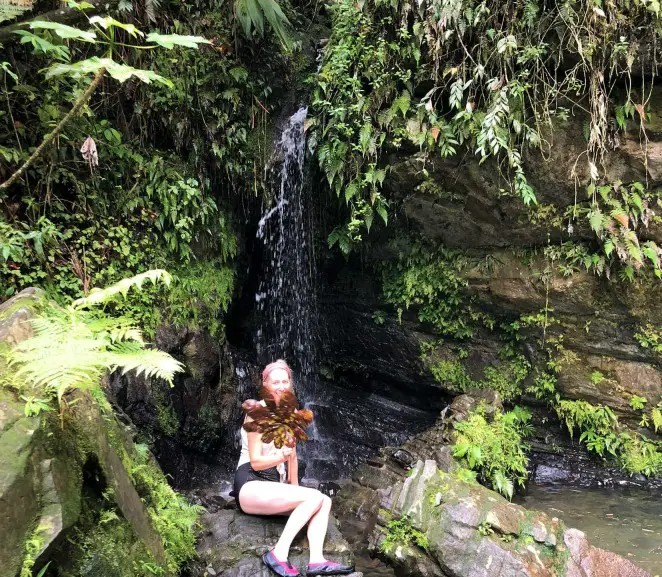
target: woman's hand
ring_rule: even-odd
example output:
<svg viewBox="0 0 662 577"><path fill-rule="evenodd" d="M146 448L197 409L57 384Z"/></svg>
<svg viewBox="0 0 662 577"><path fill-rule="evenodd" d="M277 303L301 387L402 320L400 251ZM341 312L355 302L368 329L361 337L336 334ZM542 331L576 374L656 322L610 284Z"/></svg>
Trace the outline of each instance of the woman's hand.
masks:
<svg viewBox="0 0 662 577"><path fill-rule="evenodd" d="M290 459L291 456L295 453L295 449L285 446L279 451L281 451L283 462L285 462Z"/></svg>

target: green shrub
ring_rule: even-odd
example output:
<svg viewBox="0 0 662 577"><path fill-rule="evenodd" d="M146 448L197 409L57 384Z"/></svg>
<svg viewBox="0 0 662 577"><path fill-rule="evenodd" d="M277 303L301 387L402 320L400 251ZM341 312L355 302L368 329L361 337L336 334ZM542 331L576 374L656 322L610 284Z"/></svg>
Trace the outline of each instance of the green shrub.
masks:
<svg viewBox="0 0 662 577"><path fill-rule="evenodd" d="M642 474L648 476L653 476L662 472L662 452L658 443L647 440L641 434L623 431L616 416L609 407L601 405L593 405L585 401L562 400L555 405L555 409L560 419L564 421L572 436L576 430L581 431L580 442L584 443L589 451L597 454L602 457L611 456L617 459L622 469L630 474ZM659 417L659 409L655 408L651 413L653 417L654 425Z"/></svg>
<svg viewBox="0 0 662 577"><path fill-rule="evenodd" d="M620 462L624 471L633 474L642 474L646 476L658 476L662 471L662 453L658 449L658 445L641 437L636 437L632 438L626 434L622 434L622 451L620 455Z"/></svg>
<svg viewBox="0 0 662 577"><path fill-rule="evenodd" d="M463 364L457 361L439 361L431 365L430 370L435 380L451 392L461 393L471 388L490 389L498 392L503 402L509 403L520 397L522 393L521 384L529 373L530 365L522 355L515 355L515 358L501 362L495 366L485 368L483 379L476 381L472 380Z"/></svg>
<svg viewBox="0 0 662 577"><path fill-rule="evenodd" d="M497 410L491 423L485 419L483 410L479 409L471 414L467 419L456 424L455 428L457 436L453 451L454 456L460 458L463 464L478 473L479 480L511 499L514 491L514 482L522 487L528 476L527 466L528 460L526 453L529 447L524 440L531 432L529 421L531 416L527 411L517 406L512 411L504 413Z"/></svg>
<svg viewBox="0 0 662 577"><path fill-rule="evenodd" d="M481 321L486 321L486 317L474 308L470 298L465 291L466 282L461 274L466 262L459 252L443 249L434 250L419 243L406 240L403 247L396 242L391 247L399 253L397 262L388 262L382 266L383 294L385 301L395 306L400 319L404 311L414 307L420 322L430 324L438 335L464 339L472 336L473 332L472 324Z"/></svg>

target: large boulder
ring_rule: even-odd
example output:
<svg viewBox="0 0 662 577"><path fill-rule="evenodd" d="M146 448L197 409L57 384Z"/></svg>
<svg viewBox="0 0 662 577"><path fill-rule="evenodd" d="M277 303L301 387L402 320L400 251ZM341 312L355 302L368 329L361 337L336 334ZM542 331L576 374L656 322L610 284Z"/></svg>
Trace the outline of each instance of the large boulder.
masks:
<svg viewBox="0 0 662 577"><path fill-rule="evenodd" d="M337 500L341 529L355 547L364 547L393 565L398 576L433 577L555 577L562 575L580 577L651 577L647 573L620 556L592 546L581 531L566 528L562 521L511 503L493 491L462 478L446 444L451 431L445 425L463 417L465 408L478 401L476 397L458 398L452 411L430 430L407 443L398 451L385 449L381 458L372 460L360 467L342 489Z"/></svg>
<svg viewBox="0 0 662 577"><path fill-rule="evenodd" d="M98 550L88 544L83 554L95 559L95 566L102 574L120 577L133 574L134 566L140 559L165 566L166 556L162 542L143 501L144 494L138 494L130 469L136 464L130 459L135 453L132 428L119 422L111 412L84 393L67 396L67 407L60 416L53 412L42 412L37 416L25 416L23 403L14 390L0 388L0 535L0 573L7 577L14 577L25 564L40 566L48 559L54 559L53 567L75 567L77 561L70 556L76 549L78 529L96 527L99 531ZM32 335L30 320L43 298L43 293L29 289L0 305L0 346L11 346ZM103 525L97 520L101 510L93 507L102 507L108 511L118 510L114 520ZM125 535L123 555L117 555L118 544L108 539L112 531ZM108 572L111 564L114 572ZM107 557L108 565L102 562Z"/></svg>
<svg viewBox="0 0 662 577"><path fill-rule="evenodd" d="M199 557L191 570L192 577L220 576L227 577L270 577L270 572L261 561L261 556L274 546L283 530L287 517L262 517L247 515L240 512L230 504L225 507L211 512L204 517L202 533L198 545ZM325 557L343 563L350 563L354 560L349 545L339 532L335 519L331 517L324 549ZM289 559L299 570L304 570L308 559L305 531L302 531L293 544ZM352 577L361 577L362 573L354 573Z"/></svg>

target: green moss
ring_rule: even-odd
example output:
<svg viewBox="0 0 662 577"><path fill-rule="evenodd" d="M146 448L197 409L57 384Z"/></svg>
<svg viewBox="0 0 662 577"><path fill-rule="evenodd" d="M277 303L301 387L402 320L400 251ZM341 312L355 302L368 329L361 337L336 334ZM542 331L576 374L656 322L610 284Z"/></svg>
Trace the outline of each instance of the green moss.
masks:
<svg viewBox="0 0 662 577"><path fill-rule="evenodd" d="M459 361L442 360L431 365L430 369L435 380L450 392L461 393L471 388L490 389L496 391L504 402L511 402L520 397L522 393L521 385L529 374L530 364L522 355L515 355L511 359L505 360L494 366L487 367L481 380L475 381L471 378L465 366Z"/></svg>
<svg viewBox="0 0 662 577"><path fill-rule="evenodd" d="M154 398L157 417L157 420L163 434L170 436L176 435L179 430L179 420L174 408L169 402L165 393L159 385L155 384L152 389L153 398Z"/></svg>
<svg viewBox="0 0 662 577"><path fill-rule="evenodd" d="M122 459L146 507L154 528L160 536L166 555L166 570L171 573L177 573L185 563L196 555L196 531L199 515L204 509L197 505L190 505L183 496L173 490L168 484L161 470L147 451L136 447L130 456L126 450L122 455Z"/></svg>
<svg viewBox="0 0 662 577"><path fill-rule="evenodd" d="M384 553L389 554L397 545L409 545L414 544L422 549L427 551L429 544L428 540L425 534L413 528L407 518L403 517L402 518L390 521L386 527L386 538L380 543L380 550Z"/></svg>
<svg viewBox="0 0 662 577"><path fill-rule="evenodd" d="M110 510L98 512L89 509L67 540L55 555L54 561L60 577L85 577L92 575L107 577L145 577L164 574L163 570L159 568L145 547L137 537L126 520Z"/></svg>
<svg viewBox="0 0 662 577"><path fill-rule="evenodd" d="M19 475L25 470L30 453L27 449L32 441L34 431L38 429L40 420L34 417L30 418L23 417L15 421L12 426L5 430L0 437L0 470L3 474L0 478L0 487L6 483L10 484Z"/></svg>
<svg viewBox="0 0 662 577"><path fill-rule="evenodd" d="M38 525L28 538L25 540L24 547L24 553L23 562L20 573L20 577L32 577L32 570L36 561L36 560L44 545L44 539L42 535L45 529L45 527Z"/></svg>
<svg viewBox="0 0 662 577"><path fill-rule="evenodd" d="M223 431L223 424L217 407L209 402L207 402L201 408L196 419L187 419L183 432L186 444L201 453L206 453L210 451L214 451L220 443Z"/></svg>

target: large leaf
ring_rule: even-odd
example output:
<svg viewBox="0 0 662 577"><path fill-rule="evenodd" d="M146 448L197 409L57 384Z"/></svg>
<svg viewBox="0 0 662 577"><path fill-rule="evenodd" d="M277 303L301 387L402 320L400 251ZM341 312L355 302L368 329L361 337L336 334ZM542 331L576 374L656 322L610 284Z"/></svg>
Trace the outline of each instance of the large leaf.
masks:
<svg viewBox="0 0 662 577"><path fill-rule="evenodd" d="M258 4L258 0L236 0L235 5L235 13L242 26L247 37L251 37L252 29L254 26L260 35L263 35L264 25L263 16Z"/></svg>
<svg viewBox="0 0 662 577"><path fill-rule="evenodd" d="M175 34L165 35L153 32L146 37L147 42L153 42L167 49L171 49L177 46L192 48L198 48L198 44L210 44L210 41L200 36L195 36L179 35Z"/></svg>
<svg viewBox="0 0 662 577"><path fill-rule="evenodd" d="M62 38L69 39L75 39L87 42L95 42L97 37L95 32L91 31L85 31L66 25L55 22L43 21L34 21L29 23L30 29L46 29L53 30L55 34Z"/></svg>
<svg viewBox="0 0 662 577"><path fill-rule="evenodd" d="M66 60L68 58L69 50L67 46L63 45L56 45L45 39L26 30L16 30L13 32L21 37L21 44L31 43L36 53L50 54L58 59Z"/></svg>
<svg viewBox="0 0 662 577"><path fill-rule="evenodd" d="M235 14L241 25L247 37L251 38L253 27L259 35L264 35L264 20L266 19L269 24L281 43L288 49L291 47L291 40L288 29L290 23L278 4L275 0L235 0Z"/></svg>
<svg viewBox="0 0 662 577"><path fill-rule="evenodd" d="M50 68L46 74L47 78L59 75L70 75L75 78L98 72L100 69L105 68L110 76L122 83L134 76L145 83L158 82L172 88L173 85L171 81L149 70L137 69L127 65L121 64L109 58L101 58L93 57L73 64L59 64Z"/></svg>
<svg viewBox="0 0 662 577"><path fill-rule="evenodd" d="M118 27L124 30L133 37L141 36L145 35L141 31L137 29L135 25L122 23L109 16L102 17L100 16L92 16L89 20L91 24L95 24L105 29L109 29L114 27Z"/></svg>

